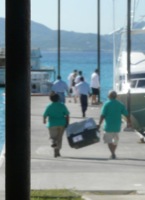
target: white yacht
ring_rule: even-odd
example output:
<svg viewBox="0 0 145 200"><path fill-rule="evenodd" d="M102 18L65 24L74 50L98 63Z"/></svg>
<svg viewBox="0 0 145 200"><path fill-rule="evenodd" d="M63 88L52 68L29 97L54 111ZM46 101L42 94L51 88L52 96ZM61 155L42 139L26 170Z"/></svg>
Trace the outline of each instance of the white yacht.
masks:
<svg viewBox="0 0 145 200"><path fill-rule="evenodd" d="M131 50L130 55L130 76L128 80L128 76L127 55L127 50L121 48L118 58L115 71L115 86L114 86L117 91L119 100L120 100L128 107L129 104L132 124L133 128L139 132L144 136L145 130L145 51L138 49L132 48L135 50ZM145 34L145 30L131 30L131 35L134 34ZM122 39L121 42L123 43Z"/></svg>
<svg viewBox="0 0 145 200"><path fill-rule="evenodd" d="M142 52L131 52L131 64L130 66L131 70L130 79L130 83L128 83L127 76L127 64L126 62L127 58L127 54L126 52L122 52L122 56L120 57L118 73L118 78L116 81L116 89L118 93L118 97L127 107L128 101L128 95L130 95L130 99L129 104L130 102L131 117L133 128L142 133L144 133L145 129L145 54ZM127 93L130 92L130 94Z"/></svg>

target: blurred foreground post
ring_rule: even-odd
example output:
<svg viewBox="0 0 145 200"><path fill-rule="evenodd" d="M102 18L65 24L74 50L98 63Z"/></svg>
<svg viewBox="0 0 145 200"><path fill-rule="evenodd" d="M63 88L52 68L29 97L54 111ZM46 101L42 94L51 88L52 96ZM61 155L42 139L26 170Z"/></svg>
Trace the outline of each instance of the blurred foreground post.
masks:
<svg viewBox="0 0 145 200"><path fill-rule="evenodd" d="M6 200L18 199L21 200L30 200L30 0L6 0Z"/></svg>

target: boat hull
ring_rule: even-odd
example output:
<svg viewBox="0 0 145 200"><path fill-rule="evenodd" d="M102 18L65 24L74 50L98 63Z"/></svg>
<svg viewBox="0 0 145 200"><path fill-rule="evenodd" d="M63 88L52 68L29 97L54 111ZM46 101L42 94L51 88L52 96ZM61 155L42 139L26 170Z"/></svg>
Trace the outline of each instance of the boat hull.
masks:
<svg viewBox="0 0 145 200"><path fill-rule="evenodd" d="M145 131L145 90L140 90L142 91L138 91L134 92L136 91L130 93L130 99L129 103L130 101L131 118L133 128L142 133ZM121 93L118 93L118 99L127 106L128 93L123 92L119 92Z"/></svg>

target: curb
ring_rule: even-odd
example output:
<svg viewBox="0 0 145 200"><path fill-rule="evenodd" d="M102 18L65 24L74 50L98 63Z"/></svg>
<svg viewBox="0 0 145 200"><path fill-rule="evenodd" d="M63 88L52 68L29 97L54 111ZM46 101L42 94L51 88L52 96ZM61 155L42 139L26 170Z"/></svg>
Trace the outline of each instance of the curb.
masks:
<svg viewBox="0 0 145 200"><path fill-rule="evenodd" d="M105 196L110 195L119 195L117 196L123 195L125 196L130 195L134 195L132 196L137 195L145 195L145 190L87 190L89 191L83 190L77 190L76 192L84 197L88 199L89 199L89 196L101 196L105 195L103 196L107 195Z"/></svg>

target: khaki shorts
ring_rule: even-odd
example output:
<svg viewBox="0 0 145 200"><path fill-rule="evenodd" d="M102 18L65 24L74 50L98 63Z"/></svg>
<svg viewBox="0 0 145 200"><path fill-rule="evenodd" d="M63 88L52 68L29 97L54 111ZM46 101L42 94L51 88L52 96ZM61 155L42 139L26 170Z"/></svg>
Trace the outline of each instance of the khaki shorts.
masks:
<svg viewBox="0 0 145 200"><path fill-rule="evenodd" d="M57 144L57 147L55 148L61 149L62 145L62 138L64 133L65 127L63 126L58 126L56 127L51 127L47 130L49 130L50 138L52 140L52 144L53 143Z"/></svg>
<svg viewBox="0 0 145 200"><path fill-rule="evenodd" d="M118 144L119 138L119 133L117 132L108 132L110 133L105 132L104 135L103 140L104 138L104 142L108 144L112 143L116 145Z"/></svg>

